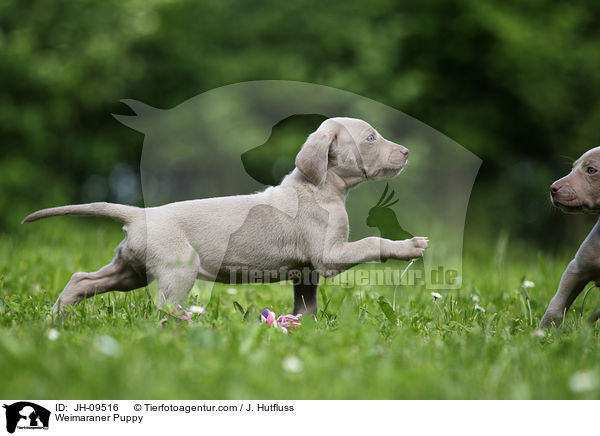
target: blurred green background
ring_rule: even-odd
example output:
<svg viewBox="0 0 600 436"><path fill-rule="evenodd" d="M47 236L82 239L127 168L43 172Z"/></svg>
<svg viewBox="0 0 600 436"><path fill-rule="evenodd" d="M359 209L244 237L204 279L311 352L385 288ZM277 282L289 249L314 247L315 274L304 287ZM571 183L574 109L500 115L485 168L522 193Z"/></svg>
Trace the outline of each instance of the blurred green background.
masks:
<svg viewBox="0 0 600 436"><path fill-rule="evenodd" d="M594 217L566 216L552 209L548 200L549 183L568 172L572 160L599 143L600 105L600 3L591 1L559 2L549 0L496 2L464 1L379 0L366 2L280 2L161 0L57 0L52 2L5 0L0 5L0 229L10 232L28 212L44 207L83 201L141 202L138 174L143 135L118 123L110 113L131 113L118 100L129 97L159 108L170 108L208 89L242 81L266 79L296 80L331 86L369 97L406 113L440 131L484 159L472 196L465 237L478 239L503 233L552 251L568 241L572 248L589 229Z"/></svg>

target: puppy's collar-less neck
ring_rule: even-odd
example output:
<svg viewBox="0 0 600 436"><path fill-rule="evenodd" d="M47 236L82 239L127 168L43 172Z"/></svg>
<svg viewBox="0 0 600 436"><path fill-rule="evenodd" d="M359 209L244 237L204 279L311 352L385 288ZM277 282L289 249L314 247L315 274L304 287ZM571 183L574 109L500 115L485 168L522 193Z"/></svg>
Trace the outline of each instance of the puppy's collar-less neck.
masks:
<svg viewBox="0 0 600 436"><path fill-rule="evenodd" d="M355 148L354 152L357 165L366 180L370 180L368 176L368 174L364 165L363 164L363 160L359 150Z"/></svg>
<svg viewBox="0 0 600 436"><path fill-rule="evenodd" d="M359 167L364 176L366 180L369 180L369 178L366 170L362 164L359 164Z"/></svg>

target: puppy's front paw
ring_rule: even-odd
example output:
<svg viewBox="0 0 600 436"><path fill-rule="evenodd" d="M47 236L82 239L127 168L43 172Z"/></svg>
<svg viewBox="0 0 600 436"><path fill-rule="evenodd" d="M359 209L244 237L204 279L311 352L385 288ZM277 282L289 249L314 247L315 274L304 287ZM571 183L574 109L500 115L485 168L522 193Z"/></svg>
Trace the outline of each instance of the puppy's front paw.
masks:
<svg viewBox="0 0 600 436"><path fill-rule="evenodd" d="M558 313L546 312L540 322L539 327L542 328L546 328L557 327L561 325L562 323L563 317L561 313Z"/></svg>
<svg viewBox="0 0 600 436"><path fill-rule="evenodd" d="M58 323L63 321L68 313L62 305L60 304L60 300L57 300L53 306L49 315L48 314L48 318L52 320L53 323Z"/></svg>
<svg viewBox="0 0 600 436"><path fill-rule="evenodd" d="M403 260L408 260L418 258L423 256L424 251L428 246L428 242L429 242L427 237L412 237L414 238L401 241L392 241L392 257L396 259Z"/></svg>

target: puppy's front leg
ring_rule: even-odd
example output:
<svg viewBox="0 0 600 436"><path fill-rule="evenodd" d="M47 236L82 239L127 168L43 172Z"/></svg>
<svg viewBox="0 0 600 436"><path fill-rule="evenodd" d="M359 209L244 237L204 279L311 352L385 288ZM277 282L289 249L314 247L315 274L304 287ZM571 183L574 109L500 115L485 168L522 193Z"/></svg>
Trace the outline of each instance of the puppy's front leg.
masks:
<svg viewBox="0 0 600 436"><path fill-rule="evenodd" d="M326 269L337 271L343 271L361 263L376 261L384 261L388 259L408 260L421 257L428 244L428 239L425 237L416 237L401 241L393 241L386 239L375 237L369 237L353 242L346 242L333 245L330 249L325 252L323 258Z"/></svg>
<svg viewBox="0 0 600 436"><path fill-rule="evenodd" d="M586 284L591 280L590 275L583 272L578 265L576 260L572 260L567 267L561 278L557 292L550 302L548 307L541 321L539 326L547 328L553 325L560 325L566 311L581 292Z"/></svg>
<svg viewBox="0 0 600 436"><path fill-rule="evenodd" d="M398 241L393 241L385 239L382 239L382 262L388 259L409 260L422 257L424 251L428 246L428 237L412 237L414 238Z"/></svg>
<svg viewBox="0 0 600 436"><path fill-rule="evenodd" d="M293 284L294 292L294 307L293 314L316 314L318 307L317 299L318 289L318 283L305 283L299 282Z"/></svg>

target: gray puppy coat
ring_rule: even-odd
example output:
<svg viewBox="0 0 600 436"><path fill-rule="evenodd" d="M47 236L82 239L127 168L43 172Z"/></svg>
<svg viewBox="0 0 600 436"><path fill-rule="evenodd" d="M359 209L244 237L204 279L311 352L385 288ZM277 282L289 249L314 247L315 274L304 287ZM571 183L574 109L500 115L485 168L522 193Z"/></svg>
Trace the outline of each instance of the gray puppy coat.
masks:
<svg viewBox="0 0 600 436"><path fill-rule="evenodd" d="M154 280L158 280L159 304L183 302L196 279L231 283L243 276L258 281L273 281L294 278L294 313L316 312L318 276L332 276L360 263L390 259L409 259L421 257L428 243L427 238L421 237L400 241L371 237L348 243L348 218L345 208L345 200L349 190L365 180L396 177L407 162L408 149L385 139L372 126L361 120L349 118L332 118L323 122L319 128L309 136L296 158L296 168L277 186L256 194L202 199L172 203L160 207L140 208L120 204L94 203L45 209L29 215L24 222L60 215L96 215L114 218L123 222L126 237L119 245L111 263L92 273L76 272L57 299L54 312L93 295L113 290L127 291L141 287Z"/></svg>

